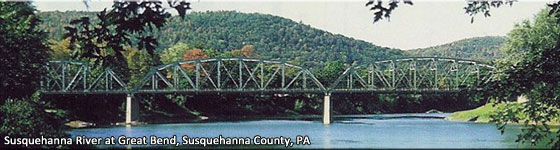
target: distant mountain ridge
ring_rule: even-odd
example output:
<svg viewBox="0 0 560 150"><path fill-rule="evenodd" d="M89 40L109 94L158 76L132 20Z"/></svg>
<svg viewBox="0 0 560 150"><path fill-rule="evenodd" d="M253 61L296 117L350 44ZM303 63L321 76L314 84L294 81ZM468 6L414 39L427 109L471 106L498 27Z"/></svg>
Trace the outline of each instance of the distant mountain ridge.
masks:
<svg viewBox="0 0 560 150"><path fill-rule="evenodd" d="M418 56L431 56L448 57L470 59L484 61L489 62L494 59L503 57L504 55L500 49L504 42L505 42L506 38L501 36L486 36L484 37L477 37L464 39L445 44L440 45L426 48L414 49L406 51L411 55Z"/></svg>

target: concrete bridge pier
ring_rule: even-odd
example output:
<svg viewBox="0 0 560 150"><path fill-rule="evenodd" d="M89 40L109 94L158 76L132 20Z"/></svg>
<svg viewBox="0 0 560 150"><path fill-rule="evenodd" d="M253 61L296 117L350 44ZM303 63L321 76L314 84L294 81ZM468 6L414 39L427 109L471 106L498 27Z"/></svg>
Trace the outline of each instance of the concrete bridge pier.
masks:
<svg viewBox="0 0 560 150"><path fill-rule="evenodd" d="M138 121L139 113L139 104L137 100L133 100L133 94L127 94L126 101L126 110L125 123L126 125L130 125L134 122L132 121Z"/></svg>
<svg viewBox="0 0 560 150"><path fill-rule="evenodd" d="M330 101L331 93L325 93L324 100L323 119L323 123L324 125L328 125L331 124L332 120L332 108L331 110L332 105Z"/></svg>

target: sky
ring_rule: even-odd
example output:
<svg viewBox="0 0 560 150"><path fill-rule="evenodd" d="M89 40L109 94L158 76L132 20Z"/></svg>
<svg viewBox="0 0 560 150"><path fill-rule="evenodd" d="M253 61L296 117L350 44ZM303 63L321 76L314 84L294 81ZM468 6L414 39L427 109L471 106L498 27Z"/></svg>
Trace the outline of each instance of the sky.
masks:
<svg viewBox="0 0 560 150"><path fill-rule="evenodd" d="M464 13L465 1L457 0L438 1L430 0L413 0L414 5L400 5L393 12L389 21L385 19L373 24L373 12L364 6L367 0L308 0L300 1L290 0L286 1L274 0L255 1L243 0L197 0L191 2L192 11L206 11L233 10L248 13L258 13L276 15L309 25L316 28L336 34L340 34L349 37L370 42L376 45L407 50L408 49L422 48L439 45L466 38L485 36L504 36L518 23L526 19L530 19L542 9L546 7L547 1L536 1L520 0L512 6L507 5L491 11L491 17L475 16L474 23L470 23L471 17ZM33 2L39 11L56 11L81 10L98 11L111 6L111 1L103 0L90 0L88 9L81 0L74 1L48 0L37 0Z"/></svg>

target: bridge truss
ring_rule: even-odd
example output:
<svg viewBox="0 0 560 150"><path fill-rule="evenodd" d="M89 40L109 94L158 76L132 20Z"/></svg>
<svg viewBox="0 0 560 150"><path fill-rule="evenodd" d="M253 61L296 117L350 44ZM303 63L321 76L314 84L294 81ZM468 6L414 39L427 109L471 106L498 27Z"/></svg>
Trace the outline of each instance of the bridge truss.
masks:
<svg viewBox="0 0 560 150"><path fill-rule="evenodd" d="M129 90L125 82L114 72L110 68L100 69L92 68L87 62L75 61L49 61L45 67L47 74L41 83L42 87L42 90L48 93L59 93L63 94L84 93L127 93Z"/></svg>
<svg viewBox="0 0 560 150"><path fill-rule="evenodd" d="M220 59L212 59L192 60L182 61L155 67L147 74L136 88L137 92L148 93L174 93L179 92L183 93L198 92L261 92L286 93L297 92L301 93L312 92L320 92L326 90L318 79L306 68L279 61L242 58L224 58Z"/></svg>
<svg viewBox="0 0 560 150"><path fill-rule="evenodd" d="M130 85L124 81L114 72L110 68L100 69L91 68L86 62L74 61L51 61L45 66L47 73L42 82L42 90L47 93L72 94L82 94L97 93L101 94L120 93L124 94L137 93L203 93L207 92L216 93L338 93L409 93L455 92L467 90L476 90L482 85L487 83L492 77L494 68L484 63L468 60L450 58L428 57L413 57L399 59L376 61L366 65L357 65L349 67L334 81L319 81L309 69L281 61L244 58L220 58L180 61L154 67L142 79L138 84Z"/></svg>
<svg viewBox="0 0 560 150"><path fill-rule="evenodd" d="M487 83L492 78L494 67L477 61L450 58L428 57L415 57L411 58L406 58L389 60L377 61L365 66L352 66L343 72L341 76L329 87L330 91L335 93L340 92L365 92L388 93L422 93L445 92L456 92L466 90L475 90L482 85Z"/></svg>

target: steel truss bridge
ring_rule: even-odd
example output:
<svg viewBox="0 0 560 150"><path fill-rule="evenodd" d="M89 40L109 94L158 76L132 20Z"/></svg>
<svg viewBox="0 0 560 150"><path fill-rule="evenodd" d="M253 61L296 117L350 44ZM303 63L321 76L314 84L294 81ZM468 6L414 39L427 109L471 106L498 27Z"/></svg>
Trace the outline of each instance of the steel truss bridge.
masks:
<svg viewBox="0 0 560 150"><path fill-rule="evenodd" d="M468 91L478 90L492 78L494 67L478 61L452 58L428 57L411 57L405 58L377 61L364 65L354 65L347 68L335 81L320 81L317 77L321 72L313 72L307 68L282 61L244 58L218 58L180 61L154 67L139 81L133 82L125 82L119 75L109 68L100 69L91 67L87 62L71 61L49 61L45 67L47 74L43 79L41 83L43 93L50 94L126 94L131 95L137 93L181 93L185 94L206 93L325 93L325 108L328 114L328 120L324 120L326 124L330 123L330 93L440 93ZM127 109L131 97L127 96ZM127 122L129 122L129 116L127 110Z"/></svg>
<svg viewBox="0 0 560 150"><path fill-rule="evenodd" d="M76 94L147 93L201 93L208 92L215 93L219 92L278 93L414 93L437 92L454 92L466 90L475 90L482 85L488 82L492 76L494 67L477 61L448 58L428 57L414 57L389 60L377 61L367 65L349 67L334 81L321 81L307 68L280 61L244 58L224 58L192 60L181 61L154 67L143 77L141 81L133 84L125 82L121 77L109 68L101 69L94 69L85 62L73 61L49 61L46 66L47 74L42 83L42 89L45 93L60 94Z"/></svg>

